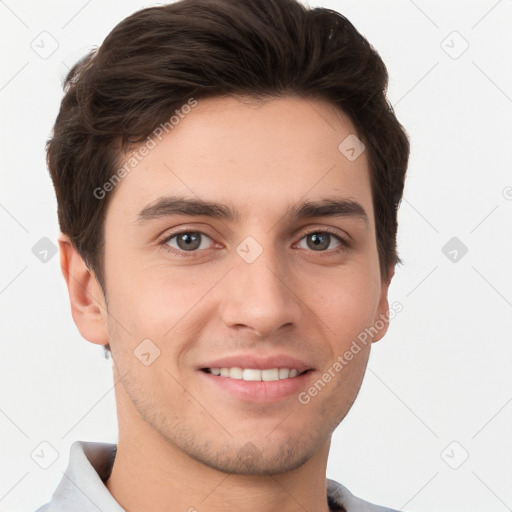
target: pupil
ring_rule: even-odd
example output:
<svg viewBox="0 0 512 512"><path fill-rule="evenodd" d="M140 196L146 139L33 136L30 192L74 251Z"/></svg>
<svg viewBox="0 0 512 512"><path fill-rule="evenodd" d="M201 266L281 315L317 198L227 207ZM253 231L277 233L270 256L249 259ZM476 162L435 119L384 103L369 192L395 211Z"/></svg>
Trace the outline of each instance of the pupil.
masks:
<svg viewBox="0 0 512 512"><path fill-rule="evenodd" d="M324 249L328 247L329 245L329 235L325 233L315 233L310 235L310 238L313 243L313 245L309 247L312 248L316 248L316 249L320 248Z"/></svg>
<svg viewBox="0 0 512 512"><path fill-rule="evenodd" d="M191 250L195 249L200 246L199 237L199 233L190 232L192 233L184 233L178 237L178 244L181 249L187 250Z"/></svg>

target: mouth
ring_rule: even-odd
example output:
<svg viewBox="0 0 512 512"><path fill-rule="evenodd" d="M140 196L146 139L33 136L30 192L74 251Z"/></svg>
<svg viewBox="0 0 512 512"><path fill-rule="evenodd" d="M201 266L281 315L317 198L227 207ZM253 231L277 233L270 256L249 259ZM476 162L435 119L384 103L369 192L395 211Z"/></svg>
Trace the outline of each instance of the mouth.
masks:
<svg viewBox="0 0 512 512"><path fill-rule="evenodd" d="M270 368L266 369L233 367L225 367L217 368L202 368L201 370L212 375L237 380L241 380L253 382L257 382L261 381L266 382L270 382L282 380L293 379L306 373L311 370L300 371L295 368Z"/></svg>
<svg viewBox="0 0 512 512"><path fill-rule="evenodd" d="M204 383L216 393L238 401L258 403L267 402L265 403L276 402L292 398L305 388L315 372L315 368L304 361L283 354L265 355L246 354L229 356L219 359L205 362L197 368L204 377Z"/></svg>

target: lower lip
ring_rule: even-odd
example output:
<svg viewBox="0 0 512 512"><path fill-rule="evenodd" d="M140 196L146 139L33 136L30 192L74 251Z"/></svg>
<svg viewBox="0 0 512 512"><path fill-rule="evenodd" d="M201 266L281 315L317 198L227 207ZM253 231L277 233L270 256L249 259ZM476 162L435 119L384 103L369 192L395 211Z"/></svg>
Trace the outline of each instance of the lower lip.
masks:
<svg viewBox="0 0 512 512"><path fill-rule="evenodd" d="M211 385L215 386L241 400L253 402L276 402L288 398L293 395L297 396L302 391L306 388L306 380L309 379L311 372L309 371L298 376L291 378L274 381L245 381L242 379L232 379L228 377L217 376L200 370L200 373Z"/></svg>

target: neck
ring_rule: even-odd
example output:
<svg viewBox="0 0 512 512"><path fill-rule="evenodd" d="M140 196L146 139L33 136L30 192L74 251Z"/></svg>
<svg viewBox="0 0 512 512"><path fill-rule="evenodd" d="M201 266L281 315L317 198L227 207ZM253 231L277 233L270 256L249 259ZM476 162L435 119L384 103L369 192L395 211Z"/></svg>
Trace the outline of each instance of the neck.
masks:
<svg viewBox="0 0 512 512"><path fill-rule="evenodd" d="M282 474L254 475L226 474L193 459L157 434L150 426L142 421L135 430L132 422L129 430L124 430L120 421L120 433L116 456L111 474L106 483L107 489L121 506L128 512L224 512L229 504L230 509L251 512L295 512L299 510L312 510L316 512L328 512L325 474L330 441L317 453L297 469Z"/></svg>

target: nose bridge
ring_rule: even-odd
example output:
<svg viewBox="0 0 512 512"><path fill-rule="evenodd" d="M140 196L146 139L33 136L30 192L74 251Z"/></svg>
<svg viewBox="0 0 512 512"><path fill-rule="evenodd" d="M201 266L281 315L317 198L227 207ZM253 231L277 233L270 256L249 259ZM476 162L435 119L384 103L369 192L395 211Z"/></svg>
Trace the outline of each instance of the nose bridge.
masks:
<svg viewBox="0 0 512 512"><path fill-rule="evenodd" d="M225 324L231 327L236 326L247 326L262 336L267 336L274 331L287 324L295 324L300 316L300 306L297 298L294 294L288 265L273 245L270 236L265 238L266 242L261 244L252 237L248 237L239 244L233 257L233 268L225 285L228 289L223 301L222 313Z"/></svg>

